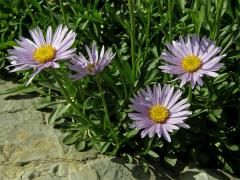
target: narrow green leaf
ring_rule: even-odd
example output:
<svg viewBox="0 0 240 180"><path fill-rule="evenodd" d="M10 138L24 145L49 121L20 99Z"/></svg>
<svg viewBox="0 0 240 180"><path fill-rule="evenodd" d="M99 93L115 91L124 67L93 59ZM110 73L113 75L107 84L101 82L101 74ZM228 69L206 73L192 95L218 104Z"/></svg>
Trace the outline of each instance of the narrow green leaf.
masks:
<svg viewBox="0 0 240 180"><path fill-rule="evenodd" d="M101 153L105 153L109 147L111 143L109 142L105 142L103 146L102 145Z"/></svg>
<svg viewBox="0 0 240 180"><path fill-rule="evenodd" d="M58 104L60 105L57 105L57 107L50 116L49 119L48 123L51 125L53 125L57 119L61 117L69 108L71 106L70 104L66 105L62 104Z"/></svg>
<svg viewBox="0 0 240 180"><path fill-rule="evenodd" d="M164 160L165 162L173 167L176 165L177 161L177 160L178 159L174 158L165 157Z"/></svg>
<svg viewBox="0 0 240 180"><path fill-rule="evenodd" d="M17 87L1 90L0 91L0 95L18 93L26 93L37 92L41 94L42 93L44 92L41 90L42 89L35 86L36 85L28 86L23 85L18 85Z"/></svg>
<svg viewBox="0 0 240 180"><path fill-rule="evenodd" d="M151 150L148 152L148 156L149 155L154 158L159 158L159 155L155 152Z"/></svg>
<svg viewBox="0 0 240 180"><path fill-rule="evenodd" d="M76 147L78 151L81 151L85 149L86 142L84 141L80 141L77 145Z"/></svg>
<svg viewBox="0 0 240 180"><path fill-rule="evenodd" d="M70 145L75 143L78 139L77 135L76 137L75 134L71 134L69 135L65 137L64 136L63 143L69 145Z"/></svg>
<svg viewBox="0 0 240 180"><path fill-rule="evenodd" d="M132 130L123 134L123 135L129 139L130 138L134 137L139 131L140 130L135 129L133 130Z"/></svg>
<svg viewBox="0 0 240 180"><path fill-rule="evenodd" d="M224 74L220 74L219 76L215 78L213 84L217 84L222 82L226 80L229 76L229 74L227 73L222 73Z"/></svg>
<svg viewBox="0 0 240 180"><path fill-rule="evenodd" d="M12 46L16 45L16 42L14 41L8 41L6 42L1 42L0 45L0 49L5 49Z"/></svg>
<svg viewBox="0 0 240 180"><path fill-rule="evenodd" d="M39 1L35 0L30 0L30 2L42 15L43 13L42 9L39 3Z"/></svg>
<svg viewBox="0 0 240 180"><path fill-rule="evenodd" d="M45 80L45 82L41 81L40 80L39 84L44 87L54 90L61 92L60 87L55 83L46 82Z"/></svg>

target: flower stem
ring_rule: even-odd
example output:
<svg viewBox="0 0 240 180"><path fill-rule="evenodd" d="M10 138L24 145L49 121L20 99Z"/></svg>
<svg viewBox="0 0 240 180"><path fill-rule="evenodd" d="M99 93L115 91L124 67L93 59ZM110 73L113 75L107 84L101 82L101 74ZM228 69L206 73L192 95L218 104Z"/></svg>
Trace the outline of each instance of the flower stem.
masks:
<svg viewBox="0 0 240 180"><path fill-rule="evenodd" d="M81 118L85 120L90 121L86 116L82 114L80 110L76 105L71 99L71 98L66 90L63 85L61 81L59 76L55 70L54 68L52 71L52 73L60 87L64 96L66 99L71 105Z"/></svg>
<svg viewBox="0 0 240 180"><path fill-rule="evenodd" d="M216 1L216 19L215 23L216 21L216 26L215 26L216 28L214 32L215 34L214 33L214 38L218 44L219 40L219 36L220 28L221 19L223 4L224 1L222 0L218 0L220 1Z"/></svg>
<svg viewBox="0 0 240 180"><path fill-rule="evenodd" d="M27 0L24 0L24 2L26 6L27 11L29 11L29 14L34 25L37 24L34 22L36 22L33 15L31 11L31 8L30 8Z"/></svg>
<svg viewBox="0 0 240 180"><path fill-rule="evenodd" d="M172 20L173 6L172 8L173 4L172 6L172 0L168 0L168 11L169 25L169 38L171 42L172 40Z"/></svg>
<svg viewBox="0 0 240 180"><path fill-rule="evenodd" d="M78 91L77 95L81 101L82 102L84 102L84 98L85 100L84 95L82 88L81 83L79 80L76 84L76 87Z"/></svg>
<svg viewBox="0 0 240 180"><path fill-rule="evenodd" d="M192 118L198 116L203 113L207 112L208 110L209 109L205 109L201 111L190 116L189 118Z"/></svg>
<svg viewBox="0 0 240 180"><path fill-rule="evenodd" d="M146 152L147 153L150 151L152 144L154 140L154 136L153 138L152 136L148 142Z"/></svg>
<svg viewBox="0 0 240 180"><path fill-rule="evenodd" d="M189 87L188 91L188 95L187 98L188 96L188 101L191 102L192 100L192 88L190 83L189 86L187 87Z"/></svg>
<svg viewBox="0 0 240 180"><path fill-rule="evenodd" d="M135 58L135 22L134 13L133 0L128 0L129 6L130 21L131 27L130 36L131 34L131 50L132 66L132 74L133 78L132 79L134 84L135 80L135 75L136 71L135 73L136 70L135 65L136 67Z"/></svg>
<svg viewBox="0 0 240 180"><path fill-rule="evenodd" d="M146 39L146 44L145 49L146 49L145 51L143 60L146 61L147 53L148 55L149 41L149 37L150 27L151 17L152 9L152 5L151 1L148 1L147 17L147 24L145 33Z"/></svg>
<svg viewBox="0 0 240 180"><path fill-rule="evenodd" d="M212 97L212 85L211 81L207 80L206 83L206 84L208 91L208 95L205 105L205 107L209 107L209 104Z"/></svg>
<svg viewBox="0 0 240 180"><path fill-rule="evenodd" d="M65 23L67 23L66 18L65 11L64 13L63 1L61 0L59 0L60 6L60 7L62 14L64 22Z"/></svg>
<svg viewBox="0 0 240 180"><path fill-rule="evenodd" d="M100 94L102 101L103 106L105 114L104 121L104 129L106 129L106 125L108 127L112 135L116 142L117 142L117 139L115 134L113 130L112 129L110 120L109 115L109 114L106 102L104 96L103 91L100 80L98 74L95 79L96 79L96 81Z"/></svg>

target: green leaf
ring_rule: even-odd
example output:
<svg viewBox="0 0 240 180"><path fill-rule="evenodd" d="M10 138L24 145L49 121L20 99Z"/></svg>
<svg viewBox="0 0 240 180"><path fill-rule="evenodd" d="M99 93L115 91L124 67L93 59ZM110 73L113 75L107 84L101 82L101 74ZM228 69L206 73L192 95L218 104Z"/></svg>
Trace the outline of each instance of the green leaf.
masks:
<svg viewBox="0 0 240 180"><path fill-rule="evenodd" d="M129 82L133 82L132 75L131 67L130 66L128 62L124 60L122 63L122 67L123 65L125 80L126 78Z"/></svg>
<svg viewBox="0 0 240 180"><path fill-rule="evenodd" d="M44 100L40 101L38 104L34 104L34 107L37 109L42 109L53 105L63 103L62 101L53 101Z"/></svg>
<svg viewBox="0 0 240 180"><path fill-rule="evenodd" d="M111 76L109 76L109 74L104 73L102 76L105 82L106 80L107 84L107 85L111 87L117 95L120 100L121 98L121 92L117 86L116 83L116 79L115 82ZM110 71L109 73L111 73Z"/></svg>
<svg viewBox="0 0 240 180"><path fill-rule="evenodd" d="M111 143L109 142L105 142L101 149L101 153L105 153L109 147Z"/></svg>
<svg viewBox="0 0 240 180"><path fill-rule="evenodd" d="M48 82L44 81L46 82L40 81L39 84L44 87L47 88L61 92L60 87L56 84L58 83L52 83Z"/></svg>
<svg viewBox="0 0 240 180"><path fill-rule="evenodd" d="M133 158L130 154L126 154L127 158L129 163L132 163L133 162Z"/></svg>
<svg viewBox="0 0 240 180"><path fill-rule="evenodd" d="M37 109L41 109L46 107L49 106L59 103L60 102L52 101L51 102L51 97L49 96L48 96L41 98L41 101L36 104L34 104L34 107Z"/></svg>
<svg viewBox="0 0 240 180"><path fill-rule="evenodd" d="M77 89L75 85L74 87L74 84L70 82L71 83L67 83L67 82L66 80L65 87L66 90L70 96L75 97L77 93Z"/></svg>
<svg viewBox="0 0 240 180"><path fill-rule="evenodd" d="M218 159L224 166L225 171L230 172L232 175L234 172L230 164L227 162L226 161L223 156L219 155L217 157Z"/></svg>
<svg viewBox="0 0 240 180"><path fill-rule="evenodd" d="M93 23L93 29L95 34L97 38L99 37L98 30L98 29L95 23Z"/></svg>
<svg viewBox="0 0 240 180"><path fill-rule="evenodd" d="M177 161L177 160L178 159L174 158L165 157L164 160L166 163L173 167L176 165Z"/></svg>
<svg viewBox="0 0 240 180"><path fill-rule="evenodd" d="M144 171L144 173L148 173L147 172L149 168L149 164L145 162L142 163L142 164Z"/></svg>
<svg viewBox="0 0 240 180"><path fill-rule="evenodd" d="M78 139L77 135L76 137L75 134L71 134L67 136L63 139L63 143L69 145L74 144Z"/></svg>
<svg viewBox="0 0 240 180"><path fill-rule="evenodd" d="M85 149L86 142L84 141L80 141L77 145L76 147L78 151L81 151Z"/></svg>
<svg viewBox="0 0 240 180"><path fill-rule="evenodd" d="M227 73L222 73L224 74L220 74L219 76L215 78L213 84L217 84L222 82L226 80L229 76L229 74Z"/></svg>
<svg viewBox="0 0 240 180"><path fill-rule="evenodd" d="M177 0L177 6L178 4L182 12L185 10L185 6L186 2L185 0Z"/></svg>
<svg viewBox="0 0 240 180"><path fill-rule="evenodd" d="M150 73L150 74L147 75L147 77L144 82L144 85L147 85L154 80L154 79L157 75L158 74L158 70L154 69L156 70L152 70Z"/></svg>
<svg viewBox="0 0 240 180"><path fill-rule="evenodd" d="M132 130L123 134L123 135L129 139L135 136L139 131L140 130L135 129L133 130Z"/></svg>
<svg viewBox="0 0 240 180"><path fill-rule="evenodd" d="M30 0L31 4L36 8L37 8L40 13L43 14L42 8L41 7L38 1L36 0Z"/></svg>
<svg viewBox="0 0 240 180"><path fill-rule="evenodd" d="M239 146L232 144L225 143L225 145L229 150L234 151L239 151Z"/></svg>
<svg viewBox="0 0 240 180"><path fill-rule="evenodd" d="M53 125L57 119L61 117L69 108L71 106L70 104L66 105L62 104L58 104L60 105L57 105L57 107L50 116L49 119L48 123L51 125Z"/></svg>
<svg viewBox="0 0 240 180"><path fill-rule="evenodd" d="M172 143L174 147L174 148L178 149L181 148L181 143L179 139L180 138L174 138L172 142Z"/></svg>
<svg viewBox="0 0 240 180"><path fill-rule="evenodd" d="M19 86L12 88L1 90L0 91L0 95L9 94L24 93L39 92L37 93L43 94L43 91L39 88L34 85L30 86L20 85Z"/></svg>
<svg viewBox="0 0 240 180"><path fill-rule="evenodd" d="M159 155L155 152L151 150L148 152L148 156L149 155L154 158L159 158Z"/></svg>
<svg viewBox="0 0 240 180"><path fill-rule="evenodd" d="M105 143L105 142L94 141L93 143L92 141L93 145L93 146L97 151L101 151L103 146Z"/></svg>
<svg viewBox="0 0 240 180"><path fill-rule="evenodd" d="M221 50L221 54L224 54L233 43L234 42L234 38L233 38L232 34L228 36L227 36L222 43L222 44L225 43L227 43L223 46L221 47L225 47Z"/></svg>
<svg viewBox="0 0 240 180"><path fill-rule="evenodd" d="M211 111L209 115L211 121L212 119L213 122L217 122L219 118L220 120L221 116L221 115L223 111L222 109L217 109L212 111Z"/></svg>
<svg viewBox="0 0 240 180"><path fill-rule="evenodd" d="M8 41L6 42L1 42L0 45L0 49L5 49L9 47L9 46L13 46L16 45L16 42L12 41Z"/></svg>
<svg viewBox="0 0 240 180"><path fill-rule="evenodd" d="M198 9L194 10L193 11L193 15L192 15L194 23L195 28L195 32L198 34L200 34L201 27L204 21L205 14L204 11L204 6L202 5L200 9L200 12ZM197 12L194 12L195 11Z"/></svg>

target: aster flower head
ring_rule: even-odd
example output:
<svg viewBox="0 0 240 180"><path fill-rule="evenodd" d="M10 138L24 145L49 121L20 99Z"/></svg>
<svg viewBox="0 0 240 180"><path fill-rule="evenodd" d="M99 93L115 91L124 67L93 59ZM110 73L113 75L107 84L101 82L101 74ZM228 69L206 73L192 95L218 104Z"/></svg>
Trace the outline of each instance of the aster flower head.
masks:
<svg viewBox="0 0 240 180"><path fill-rule="evenodd" d="M102 46L101 51L99 56L97 48L95 41L92 45L92 49L90 50L91 49L87 46L85 46L86 50L88 54L88 59L86 59L84 55L81 53L72 57L71 63L68 68L74 71L78 73L77 74L71 75L70 78L77 80L82 78L85 76L90 75L94 75L97 73L102 71L111 61L114 58L115 54L109 48L105 53L104 50L104 46Z"/></svg>
<svg viewBox="0 0 240 180"><path fill-rule="evenodd" d="M169 143L171 140L169 133L179 129L179 127L188 128L190 127L183 121L188 118L191 113L188 109L190 105L187 98L183 99L179 101L182 94L181 90L174 90L174 88L169 85L164 85L162 88L160 84L155 84L152 89L149 86L139 91L130 100L132 104L128 106L136 112L129 113L128 115L133 121L132 128L143 129L141 133L141 137L143 138L146 136L153 137L156 133L160 139L162 135Z"/></svg>
<svg viewBox="0 0 240 180"><path fill-rule="evenodd" d="M168 62L160 67L164 73L175 74L179 76L176 78L181 80L180 88L181 87L188 82L190 82L193 89L197 83L201 86L203 82L201 78L205 75L215 77L219 75L214 71L218 71L223 65L223 63L219 63L227 54L217 55L221 52L221 47L217 47L214 42L204 37L200 38L195 36L191 37L187 36L186 38L182 38L178 41L174 41L170 44L167 45L168 51L164 51L161 55L161 58Z"/></svg>
<svg viewBox="0 0 240 180"><path fill-rule="evenodd" d="M31 82L34 77L42 70L49 67L55 68L59 68L59 64L55 61L61 60L68 59L72 56L75 49L70 49L75 40L76 34L71 30L70 32L67 26L63 27L63 25L59 25L53 34L51 26L48 27L46 35L46 39L44 36L42 30L38 27L34 29L30 30L30 34L33 40L26 38L20 37L20 39L16 41L18 45L13 47L13 49L8 50L9 54L8 58L11 62L10 68L12 66L16 67L9 72L12 72L29 69L33 68L36 70L30 76L29 81L28 79L27 86Z"/></svg>

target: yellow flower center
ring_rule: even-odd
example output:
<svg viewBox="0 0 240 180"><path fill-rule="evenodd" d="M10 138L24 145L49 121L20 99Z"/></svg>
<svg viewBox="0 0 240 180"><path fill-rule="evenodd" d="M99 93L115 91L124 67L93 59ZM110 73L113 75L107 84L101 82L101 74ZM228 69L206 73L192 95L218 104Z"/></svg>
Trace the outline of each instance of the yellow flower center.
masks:
<svg viewBox="0 0 240 180"><path fill-rule="evenodd" d="M37 48L33 54L33 57L38 63L43 64L47 62L52 60L55 56L56 51L55 48L54 48L49 44L47 44L42 46L38 48Z"/></svg>
<svg viewBox="0 0 240 180"><path fill-rule="evenodd" d="M88 72L91 72L89 73L93 72L94 68L94 64L88 64L86 68Z"/></svg>
<svg viewBox="0 0 240 180"><path fill-rule="evenodd" d="M149 110L149 116L153 122L154 121L156 123L164 123L167 119L169 116L169 114L168 109L163 106L159 105L156 105L152 106Z"/></svg>
<svg viewBox="0 0 240 180"><path fill-rule="evenodd" d="M184 71L192 73L193 72L197 71L201 66L201 61L197 56L193 55L189 55L185 57L182 60L182 67L184 70Z"/></svg>

